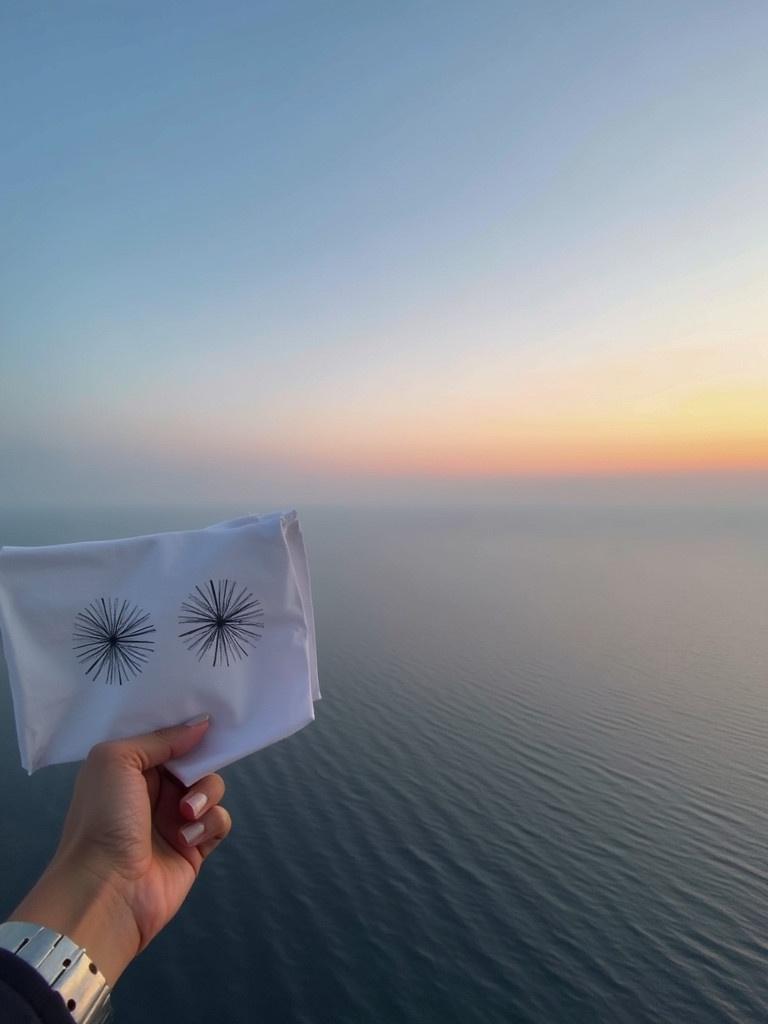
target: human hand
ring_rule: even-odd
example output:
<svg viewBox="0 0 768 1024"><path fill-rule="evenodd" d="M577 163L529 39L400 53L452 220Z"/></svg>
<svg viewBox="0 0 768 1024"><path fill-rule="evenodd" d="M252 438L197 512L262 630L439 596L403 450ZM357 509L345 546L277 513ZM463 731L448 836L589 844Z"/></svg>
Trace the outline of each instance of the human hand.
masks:
<svg viewBox="0 0 768 1024"><path fill-rule="evenodd" d="M60 930L86 949L112 986L127 965L171 919L185 899L205 859L230 831L232 819L220 804L225 785L220 775L208 775L188 790L162 766L170 759L184 755L200 742L210 722L205 718L145 735L95 746L80 771L57 851L40 880L10 917Z"/></svg>

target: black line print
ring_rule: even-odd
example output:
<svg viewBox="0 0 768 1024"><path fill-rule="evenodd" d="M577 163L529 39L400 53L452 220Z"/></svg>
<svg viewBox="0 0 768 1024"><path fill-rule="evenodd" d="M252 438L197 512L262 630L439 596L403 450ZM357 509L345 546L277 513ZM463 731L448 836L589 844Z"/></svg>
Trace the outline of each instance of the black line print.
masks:
<svg viewBox="0 0 768 1024"><path fill-rule="evenodd" d="M241 660L249 655L249 650L262 636L264 614L262 604L243 586L235 596L238 585L234 580L225 579L216 581L208 580L202 587L198 586L181 605L180 624L193 627L179 634L185 642L188 649L197 653L199 661L210 655L214 667L223 663L228 667L235 660Z"/></svg>
<svg viewBox="0 0 768 1024"><path fill-rule="evenodd" d="M155 642L149 636L157 631L150 621L150 615L128 601L103 597L94 601L85 609L76 615L73 636L73 647L79 661L85 665L85 676L93 674L94 682L104 672L107 685L116 682L121 685L131 677L139 674L153 652Z"/></svg>

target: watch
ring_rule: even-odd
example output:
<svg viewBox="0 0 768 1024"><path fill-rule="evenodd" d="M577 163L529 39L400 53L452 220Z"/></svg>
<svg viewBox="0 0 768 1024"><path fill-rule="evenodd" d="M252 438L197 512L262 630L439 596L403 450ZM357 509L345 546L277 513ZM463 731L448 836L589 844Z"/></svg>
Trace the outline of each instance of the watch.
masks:
<svg viewBox="0 0 768 1024"><path fill-rule="evenodd" d="M0 924L0 947L12 952L35 968L53 990L59 994L76 1024L105 1024L112 1020L109 985L84 949L63 934L33 923L12 921Z"/></svg>

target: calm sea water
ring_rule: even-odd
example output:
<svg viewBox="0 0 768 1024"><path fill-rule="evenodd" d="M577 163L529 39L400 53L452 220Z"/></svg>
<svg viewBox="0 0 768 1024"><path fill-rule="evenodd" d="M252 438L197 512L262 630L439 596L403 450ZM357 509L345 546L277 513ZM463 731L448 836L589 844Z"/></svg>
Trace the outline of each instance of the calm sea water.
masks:
<svg viewBox="0 0 768 1024"><path fill-rule="evenodd" d="M514 1024L518 1022L748 1022L768 1019L768 520L761 510L496 510L478 511L305 511L302 515L313 571L324 698L314 726L225 771L234 832L210 862L181 914L124 976L114 997L121 1024L224 1021L248 1024ZM0 694L4 821L0 858L3 903L9 908L46 862L64 812L74 768L48 768L28 780L18 765L7 684ZM243 509L1 514L0 542L45 543L203 525Z"/></svg>

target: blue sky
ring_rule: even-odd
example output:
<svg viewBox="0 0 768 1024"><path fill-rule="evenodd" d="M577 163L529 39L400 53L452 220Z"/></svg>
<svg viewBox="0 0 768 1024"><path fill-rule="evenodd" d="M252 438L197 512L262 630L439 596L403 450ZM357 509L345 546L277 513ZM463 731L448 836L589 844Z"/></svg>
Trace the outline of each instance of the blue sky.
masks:
<svg viewBox="0 0 768 1024"><path fill-rule="evenodd" d="M715 431L727 458L729 408L749 406L733 464L760 463L759 405L767 382L766 343L768 7L761 3L226 3L132 4L8 4L0 13L0 108L5 131L0 177L4 227L0 250L0 304L3 338L0 485L10 502L202 498L213 488L229 499L350 497L372 483L531 473L522 452L531 449L547 472L580 472L577 456L557 448L557 437L583 436L584 471L648 469L637 445L660 446L666 416L681 452ZM632 430L618 415L631 404L636 423L658 414L659 432L624 452L600 446L603 435ZM712 417L696 431L657 403L670 392ZM616 396L593 424L560 382L573 379L592 403ZM689 397L689 371L702 396ZM476 410L492 410L481 430Z"/></svg>

